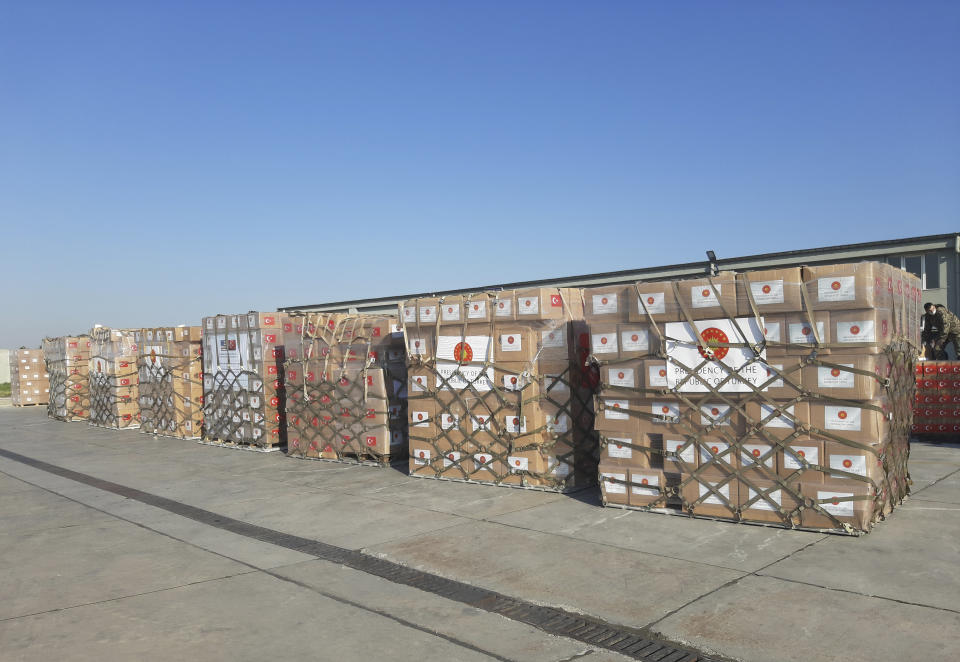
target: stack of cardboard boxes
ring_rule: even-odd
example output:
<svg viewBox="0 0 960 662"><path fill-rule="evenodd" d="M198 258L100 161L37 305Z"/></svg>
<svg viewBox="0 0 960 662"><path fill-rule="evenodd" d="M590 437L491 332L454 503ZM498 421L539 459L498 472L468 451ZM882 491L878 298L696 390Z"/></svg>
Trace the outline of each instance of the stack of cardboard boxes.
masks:
<svg viewBox="0 0 960 662"><path fill-rule="evenodd" d="M913 363L919 342L920 289L916 277L878 262L715 275L707 278L585 290L593 359L600 367L601 391L597 398L596 426L601 436L601 479L604 503L647 508L676 508L697 515L820 529L865 531L908 493L906 463L913 391Z"/></svg>
<svg viewBox="0 0 960 662"><path fill-rule="evenodd" d="M138 348L139 398L141 422L140 432L185 439L199 439L202 434L203 410L203 396L202 335L200 325L141 329L139 333Z"/></svg>
<svg viewBox="0 0 960 662"><path fill-rule="evenodd" d="M587 353L581 291L573 289L539 288L411 300L401 304L399 310L407 351L410 473L415 476L505 484L561 490L596 482L596 438L592 430L592 384L581 369Z"/></svg>
<svg viewBox="0 0 960 662"><path fill-rule="evenodd" d="M91 349L91 341L88 335L50 338L43 339L42 350L49 377L50 393L48 404L48 416L57 420L70 421L84 421L89 419L90 403L88 383L89 361Z"/></svg>
<svg viewBox="0 0 960 662"><path fill-rule="evenodd" d="M286 425L284 416L283 335L284 313L252 311L243 315L219 315L203 318L202 328L204 427L204 438L222 444L237 444L254 450L279 450L286 445Z"/></svg>
<svg viewBox="0 0 960 662"><path fill-rule="evenodd" d="M406 368L402 335L394 316L319 314L294 314L283 324L285 363L287 444L288 453L293 456L387 464L393 457L407 458L406 429Z"/></svg>
<svg viewBox="0 0 960 662"><path fill-rule="evenodd" d="M42 404L47 404L49 400L50 384L42 350L21 348L10 352L10 370L12 405L17 406L26 406Z"/></svg>
<svg viewBox="0 0 960 662"><path fill-rule="evenodd" d="M916 367L916 380L917 392L915 397L914 416L912 431L917 434L940 436L960 437L960 361L920 361Z"/></svg>
<svg viewBox="0 0 960 662"><path fill-rule="evenodd" d="M126 429L139 427L138 377L137 360L138 353L137 332L133 330L117 329L99 326L90 331L91 351L89 363L90 424L109 428Z"/></svg>

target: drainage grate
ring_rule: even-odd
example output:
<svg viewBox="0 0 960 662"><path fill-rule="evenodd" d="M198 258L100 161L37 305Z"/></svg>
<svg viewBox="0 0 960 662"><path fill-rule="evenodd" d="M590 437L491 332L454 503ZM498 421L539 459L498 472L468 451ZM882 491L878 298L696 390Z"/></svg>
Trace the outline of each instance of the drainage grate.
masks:
<svg viewBox="0 0 960 662"><path fill-rule="evenodd" d="M101 479L9 451L0 448L0 456L44 471L161 509L225 531L310 555L379 577L394 583L412 587L532 626L546 633L577 640L590 645L604 648L634 659L652 662L713 662L711 658L666 642L650 639L648 633L595 619L558 608L540 605L438 575L418 570L359 552L245 522L140 490Z"/></svg>

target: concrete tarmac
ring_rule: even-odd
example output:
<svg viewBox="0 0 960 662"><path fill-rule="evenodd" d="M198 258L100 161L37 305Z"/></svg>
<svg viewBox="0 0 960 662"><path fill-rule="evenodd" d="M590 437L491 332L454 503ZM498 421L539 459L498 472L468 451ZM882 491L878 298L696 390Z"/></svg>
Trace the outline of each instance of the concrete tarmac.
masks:
<svg viewBox="0 0 960 662"><path fill-rule="evenodd" d="M740 660L871 660L955 659L960 657L960 444L913 444L911 459L914 495L867 536L855 538L601 508L595 490L566 495L410 478L401 470L301 460L50 420L42 407L0 409L0 449L270 529L339 546L544 605L557 606L678 642L710 655ZM328 659L588 661L626 660L610 650L546 633L529 625L298 551L226 530L4 456L0 459L0 660L199 660Z"/></svg>

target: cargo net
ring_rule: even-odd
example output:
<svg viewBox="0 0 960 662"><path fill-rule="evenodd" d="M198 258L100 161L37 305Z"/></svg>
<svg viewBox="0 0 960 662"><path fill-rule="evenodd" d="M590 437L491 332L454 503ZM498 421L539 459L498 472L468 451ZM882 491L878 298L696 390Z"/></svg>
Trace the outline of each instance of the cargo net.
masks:
<svg viewBox="0 0 960 662"><path fill-rule="evenodd" d="M469 296L407 301L400 306L408 363L408 410L411 475L560 491L596 484L597 438L593 428L593 389L597 381L594 368L583 363L589 353L582 317L582 300L578 290L547 288L537 290L489 292ZM534 308L532 315L519 313Z"/></svg>
<svg viewBox="0 0 960 662"><path fill-rule="evenodd" d="M156 329L143 329L140 334L140 351L138 357L140 418L140 431L144 433L184 439L198 439L202 437L203 415L203 377L202 352L200 342L179 341L172 340L174 330Z"/></svg>
<svg viewBox="0 0 960 662"><path fill-rule="evenodd" d="M91 354L88 373L90 406L89 421L91 425L117 429L138 428L140 424L140 414L138 394L137 344L134 331L96 327L91 332Z"/></svg>
<svg viewBox="0 0 960 662"><path fill-rule="evenodd" d="M397 458L406 459L406 368L401 335L396 331L396 318L390 316L332 314L293 314L284 325L287 440L287 453L298 457L386 465Z"/></svg>
<svg viewBox="0 0 960 662"><path fill-rule="evenodd" d="M64 421L89 421L90 405L88 378L90 347L90 340L88 336L67 337L45 338L42 342L45 363L49 381L49 399L47 405L48 418Z"/></svg>
<svg viewBox="0 0 960 662"><path fill-rule="evenodd" d="M609 325L591 324L591 361L600 368L602 390L597 399L597 424L600 431L602 501L645 509L677 508L686 514L855 534L867 531L909 493L908 457L919 327L920 283L911 275L878 262L719 276L699 280L638 284L613 294L635 303L628 317L644 323ZM647 333L648 348L634 347L646 359L622 358L625 342ZM604 345L619 343L616 359ZM584 296L609 296L595 289ZM696 297L710 301L698 307Z"/></svg>

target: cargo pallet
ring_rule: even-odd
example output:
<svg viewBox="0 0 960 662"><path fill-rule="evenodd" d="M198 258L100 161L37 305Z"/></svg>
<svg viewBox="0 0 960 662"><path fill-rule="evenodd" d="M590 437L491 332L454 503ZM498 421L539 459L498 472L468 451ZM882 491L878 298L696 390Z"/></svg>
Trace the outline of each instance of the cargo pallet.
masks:
<svg viewBox="0 0 960 662"><path fill-rule="evenodd" d="M181 437L173 435L165 434L157 432L149 432L141 428L140 432L146 435L157 437L162 437L172 439L190 441L198 441L202 440L202 436Z"/></svg>
<svg viewBox="0 0 960 662"><path fill-rule="evenodd" d="M90 422L89 424L94 427L98 427L103 429L114 430L135 430L139 429L140 425L136 424L123 427L119 427Z"/></svg>
<svg viewBox="0 0 960 662"><path fill-rule="evenodd" d="M370 466L382 468L387 467L398 466L406 463L408 459L406 455L399 458L395 457L392 460L389 455L385 456L380 460L369 459L365 460L358 459L355 454L349 453L344 453L343 457L337 458L316 457L299 455L288 455L288 457L299 460L305 460L318 461L350 465Z"/></svg>
<svg viewBox="0 0 960 662"><path fill-rule="evenodd" d="M45 406L49 403L12 403L12 406L17 407L26 407L41 406Z"/></svg>
<svg viewBox="0 0 960 662"><path fill-rule="evenodd" d="M515 489L566 494L574 493L583 490L596 487L596 484L585 486L559 487L553 487L546 485L526 485L511 483L467 479L463 478L456 478L415 474L407 474L411 477L428 480L444 481L468 484L473 484L492 487L507 487Z"/></svg>
<svg viewBox="0 0 960 662"><path fill-rule="evenodd" d="M242 443L233 441L204 438L195 438L196 443L216 447L265 453L282 451L284 448L278 445L268 446L258 446L254 444Z"/></svg>

